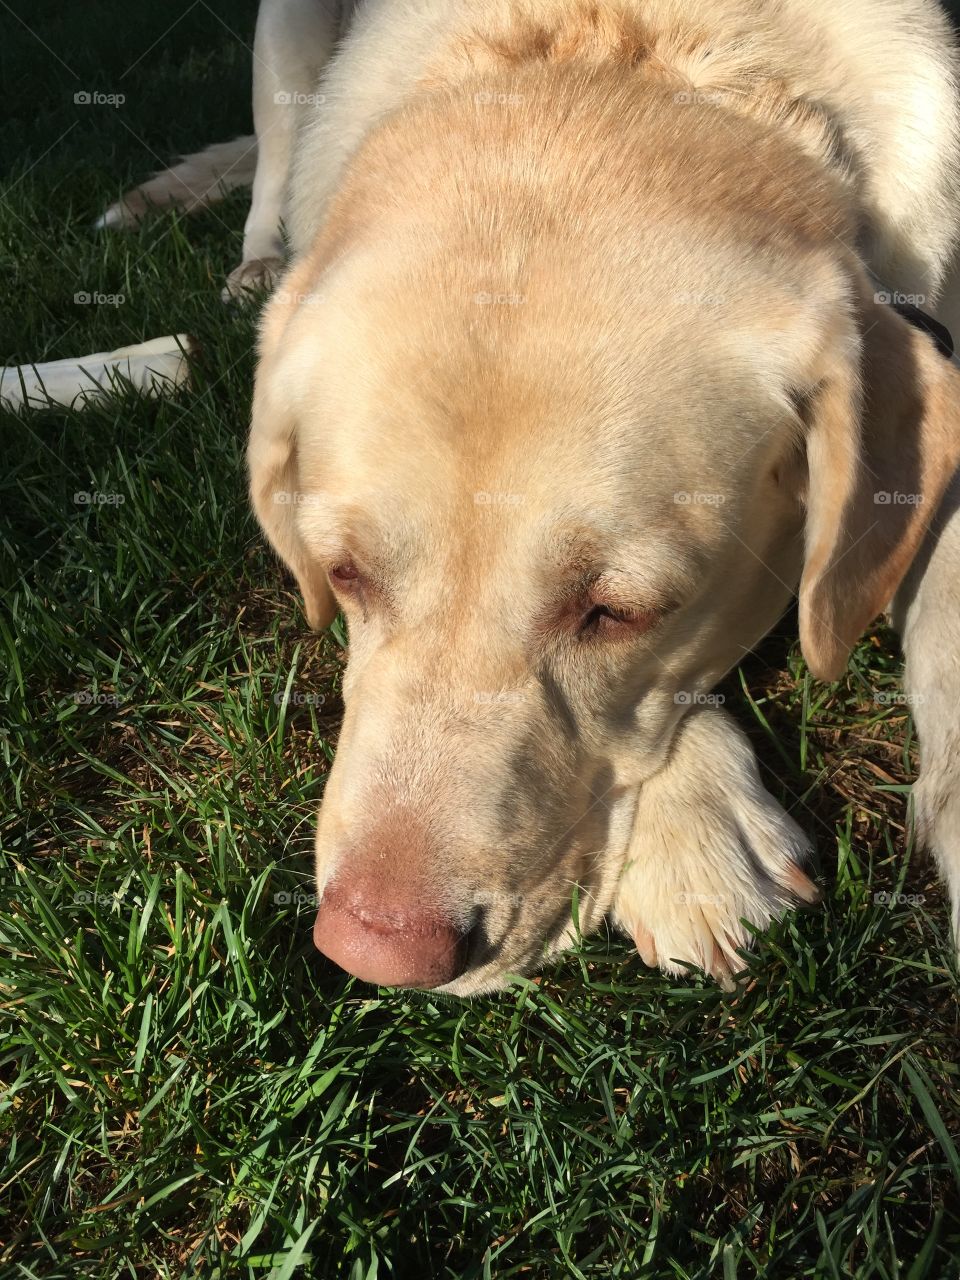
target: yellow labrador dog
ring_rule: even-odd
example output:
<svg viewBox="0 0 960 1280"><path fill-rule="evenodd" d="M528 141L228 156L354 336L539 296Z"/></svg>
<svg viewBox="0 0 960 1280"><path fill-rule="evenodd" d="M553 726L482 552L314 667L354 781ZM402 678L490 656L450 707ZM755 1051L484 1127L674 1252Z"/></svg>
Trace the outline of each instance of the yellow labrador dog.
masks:
<svg viewBox="0 0 960 1280"><path fill-rule="evenodd" d="M270 542L298 579L311 626L323 628L342 607L350 625L344 725L316 830L317 947L367 980L467 994L491 990L613 915L648 963L678 973L693 964L728 982L750 931L818 892L803 870L806 839L761 784L749 743L709 691L775 623L798 590L803 653L818 678L836 678L862 629L895 598L925 759L918 794L923 827L960 902L960 811L957 807L960 545L951 480L960 456L960 379L929 336L887 304L897 294L952 323L959 177L957 59L947 21L932 0L367 0L332 53L338 6L290 1L265 5L260 28L297 30L299 40L260 45L281 99L303 98L296 128L258 119L262 160L282 132L286 154L263 162L290 186L257 214L275 236L284 207L294 258L264 313L249 455L252 502ZM270 278L281 250L278 240L249 243L234 284Z"/></svg>

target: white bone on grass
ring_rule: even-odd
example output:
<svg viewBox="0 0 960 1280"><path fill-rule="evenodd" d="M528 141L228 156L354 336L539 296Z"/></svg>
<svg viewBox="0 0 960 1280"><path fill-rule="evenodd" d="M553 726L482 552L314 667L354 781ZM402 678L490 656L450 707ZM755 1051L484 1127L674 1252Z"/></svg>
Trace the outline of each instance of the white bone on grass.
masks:
<svg viewBox="0 0 960 1280"><path fill-rule="evenodd" d="M41 408L54 403L73 409L83 408L91 401L101 399L126 386L131 386L146 396L169 394L189 381L189 360L192 344L187 334L166 336L107 352L34 364L0 367L0 401L6 409Z"/></svg>

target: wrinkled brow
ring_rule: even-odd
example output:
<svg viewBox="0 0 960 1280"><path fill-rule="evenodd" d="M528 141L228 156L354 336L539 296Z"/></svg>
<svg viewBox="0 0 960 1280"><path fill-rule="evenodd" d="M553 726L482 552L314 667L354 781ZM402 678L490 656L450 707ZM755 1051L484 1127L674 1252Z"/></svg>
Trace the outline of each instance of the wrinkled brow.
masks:
<svg viewBox="0 0 960 1280"><path fill-rule="evenodd" d="M567 541L562 552L552 563L548 557L540 573L549 589L564 600L579 595L622 605L663 609L673 607L694 589L704 570L704 554L660 530L651 530L650 536L615 542L604 536L577 537Z"/></svg>
<svg viewBox="0 0 960 1280"><path fill-rule="evenodd" d="M296 515L300 535L309 554L321 561L329 561L347 555L366 560L374 558L381 560L396 554L395 535L391 536L391 523L385 525L373 518L363 506L338 500L331 493L305 493L298 503Z"/></svg>

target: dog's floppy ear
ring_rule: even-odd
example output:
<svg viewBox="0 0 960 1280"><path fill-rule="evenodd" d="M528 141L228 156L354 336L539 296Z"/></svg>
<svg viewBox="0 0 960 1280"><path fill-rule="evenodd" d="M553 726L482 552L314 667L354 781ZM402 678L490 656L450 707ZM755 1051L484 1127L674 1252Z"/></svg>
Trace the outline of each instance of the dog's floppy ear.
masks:
<svg viewBox="0 0 960 1280"><path fill-rule="evenodd" d="M806 401L808 479L805 563L800 588L800 638L805 659L817 678L838 679L856 640L873 619L886 608L916 553L960 458L960 371L939 353L932 337L906 322L889 306L876 302L866 276L857 271L857 336L828 355L824 374Z"/></svg>
<svg viewBox="0 0 960 1280"><path fill-rule="evenodd" d="M258 519L272 547L295 576L303 597L307 621L315 631L327 627L336 615L336 604L325 574L307 552L298 529L297 514L303 496L300 490L295 412L276 368L283 335L298 298L295 272L288 275L265 311L253 400L252 421L247 453L251 501Z"/></svg>

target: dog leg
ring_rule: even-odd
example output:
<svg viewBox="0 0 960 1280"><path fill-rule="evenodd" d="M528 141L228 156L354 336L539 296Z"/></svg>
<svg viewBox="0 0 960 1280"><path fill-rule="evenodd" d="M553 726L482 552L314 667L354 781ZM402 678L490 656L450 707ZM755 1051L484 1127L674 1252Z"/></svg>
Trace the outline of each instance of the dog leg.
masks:
<svg viewBox="0 0 960 1280"><path fill-rule="evenodd" d="M123 197L105 210L94 222L95 229L117 229L130 230L139 226L149 212L175 207L187 214L216 204L230 191L252 185L256 170L256 139L252 136L243 136L226 143L213 144L200 152L185 156L176 164L153 175L150 179L125 193Z"/></svg>
<svg viewBox="0 0 960 1280"><path fill-rule="evenodd" d="M262 0L258 14L253 52L253 112L257 143L257 165L253 185L251 208L245 224L242 262L229 276L222 294L225 301L237 299L254 290L270 288L283 266L285 249L281 225L297 130L304 113L314 101L319 72L331 55L338 33L338 0Z"/></svg>
<svg viewBox="0 0 960 1280"><path fill-rule="evenodd" d="M796 904L817 902L819 891L802 868L809 855L808 838L762 785L752 746L727 712L710 707L691 711L681 723L664 769L642 785L633 834L614 906L614 921L633 937L643 961L673 974L684 974L691 965L701 968L725 986L732 986L732 974L743 967L736 950L750 945L750 935L741 918L761 928Z"/></svg>
<svg viewBox="0 0 960 1280"><path fill-rule="evenodd" d="M918 732L921 770L912 791L915 829L921 842L933 852L948 888L955 945L960 946L960 707L960 472L951 482L924 545L896 596L892 609L892 621L901 636L906 658L904 676L905 695Z"/></svg>

